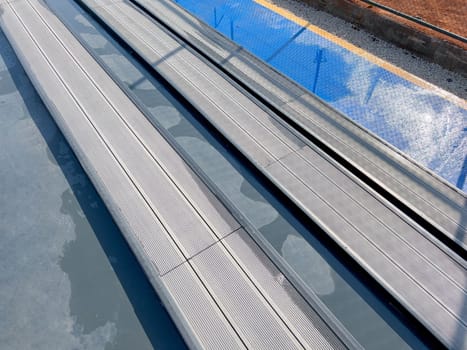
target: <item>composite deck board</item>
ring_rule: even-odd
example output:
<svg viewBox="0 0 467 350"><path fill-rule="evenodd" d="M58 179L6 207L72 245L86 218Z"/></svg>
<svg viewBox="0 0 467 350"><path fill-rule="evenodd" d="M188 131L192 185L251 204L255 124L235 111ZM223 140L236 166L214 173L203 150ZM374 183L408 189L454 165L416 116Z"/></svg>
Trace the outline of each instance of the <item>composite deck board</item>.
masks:
<svg viewBox="0 0 467 350"><path fill-rule="evenodd" d="M329 120L327 124L320 119L312 123L305 119L309 129L320 130L320 137L329 144L333 145L355 165L359 166L366 174L377 180L379 184L433 225L464 249L467 249L467 197L458 190L452 188L430 172L372 135L362 128L352 125L352 121L347 121L335 113L335 117ZM283 105L284 110L288 115L313 116L311 105L314 101L312 96L305 94L300 98ZM320 111L318 115L324 114L326 111ZM334 113L328 113L331 117Z"/></svg>
<svg viewBox="0 0 467 350"><path fill-rule="evenodd" d="M181 273L186 274L186 269L193 268L200 277L201 283L206 282L206 286L214 301L222 301L220 308L228 321L238 333L246 346L251 349L283 349L301 347L308 349L346 349L336 335L310 307L290 283L279 271L244 230L240 229L228 236L162 277L163 283L180 283L177 276ZM194 323L203 323L203 305L196 304L197 295L187 295L187 288L180 288L175 292L185 294L182 302L189 304L186 311ZM283 336L283 327L288 327L297 340L291 340ZM216 334L205 325L206 337ZM270 324L271 320L280 318L285 322ZM226 344L212 348L229 348Z"/></svg>
<svg viewBox="0 0 467 350"><path fill-rule="evenodd" d="M466 272L465 262L456 256L424 230L337 163L313 145L307 146L275 119L273 114L262 108L244 92L168 34L158 25L127 3L114 2L110 5L94 7L94 11L103 19L149 62L153 62L154 69L166 79L229 139L249 159L307 213L321 225L335 241L345 249L377 280L444 343L449 346L458 346L463 340L455 336L459 332L467 335L465 302L467 295L465 290ZM252 143L257 147L252 151ZM272 133L274 142L271 146ZM90 3L99 4L97 0Z"/></svg>
<svg viewBox="0 0 467 350"><path fill-rule="evenodd" d="M302 346L287 328L287 325L281 322L279 316L273 312L271 307L253 284L235 263L221 244L215 244L191 259L190 263L203 281L208 284L208 288L214 299L222 301L221 307L228 318L242 339L246 339L248 349L294 349Z"/></svg>
<svg viewBox="0 0 467 350"><path fill-rule="evenodd" d="M91 113L99 117L91 119L93 126L111 148L116 157L172 237L187 257L193 256L214 243L217 239L214 231L209 228L197 212L196 208L180 190L176 188L170 177L162 171L156 160L150 156L144 146L129 129L122 119L127 115L132 115L138 112L137 107L127 102L125 107L118 101L126 96L120 90L108 91L107 86L116 85L108 78L98 77L90 77L88 71L99 70L99 65L91 60L86 62L83 58L87 54L79 55L73 54L71 50L77 51L79 44L67 30L60 34L60 39L56 38L52 29L48 29L31 33L44 51L53 52L67 51L65 58L58 55L48 55L48 59L72 90L74 95L88 115ZM30 7L25 1L14 6L21 10L20 18L32 26L38 27L43 23L39 15L35 15L35 9L41 12L44 20L51 24L57 18L37 2ZM115 94L115 101L111 104L108 100L110 96L109 92ZM216 210L211 213L216 216ZM74 42L75 46L70 45Z"/></svg>
<svg viewBox="0 0 467 350"><path fill-rule="evenodd" d="M43 78L47 79L47 90L37 89L45 103L51 111L57 123L66 136L86 170L95 181L94 183L104 199L108 199L107 193L112 189L113 204L108 206L124 232L135 232L133 243L141 245L152 263L159 272L169 271L184 261L184 256L175 244L166 233L164 227L153 213L149 205L145 202L124 170L116 161L114 156L92 126L87 122L86 114L62 80L60 76L56 74L44 55L20 22L11 8L6 5L2 5L1 25L4 31L8 36L36 88L44 84ZM30 46L26 49L16 43L26 43ZM18 2L14 5L25 7L24 3ZM93 166L96 162L101 166L97 169ZM22 9L15 7L16 12ZM64 116L63 111L66 111L66 120ZM15 40L11 40L13 32Z"/></svg>
<svg viewBox="0 0 467 350"><path fill-rule="evenodd" d="M182 327L195 329L195 341L200 344L202 348L211 349L247 349L247 348L218 307L213 299L205 297L207 293L204 286L199 279L193 278L193 270L189 264L186 262L161 277L162 282L169 294L169 308L175 308L188 323Z"/></svg>
<svg viewBox="0 0 467 350"><path fill-rule="evenodd" d="M317 138L336 151L393 195L407 205L463 248L467 249L467 196L461 192L378 138L320 101L309 92L254 56L238 45L229 40L170 0L134 0L167 24L182 37L206 53L215 61L241 81L250 86L261 96Z"/></svg>
<svg viewBox="0 0 467 350"><path fill-rule="evenodd" d="M256 244L248 234L242 229L230 235L221 242L235 254L235 258L241 267L249 276L249 277L268 300L273 305L281 312L280 316L286 320L286 323L308 348L313 349L326 349L330 348L339 349L344 347L337 339L336 336L323 322L308 306L287 279ZM310 322L315 327L309 327Z"/></svg>
<svg viewBox="0 0 467 350"><path fill-rule="evenodd" d="M262 152L274 160L298 149L303 146L302 142L276 120L270 117L268 113L250 102L248 98L224 79L201 59L183 47L164 31L152 26L152 22L136 10L124 3L112 3L112 5L96 8L96 12L106 12L116 26L120 28L130 25L131 30L125 33L144 45L141 49L147 52L154 67L164 69L164 77L178 90L182 92L189 91L195 96L190 102L195 102L197 107L219 128L226 131L234 130L245 135L236 141L248 144L253 143L259 147ZM219 119L218 115L225 116Z"/></svg>
<svg viewBox="0 0 467 350"><path fill-rule="evenodd" d="M233 258L243 254L236 245L223 245L222 240L238 234L240 226L217 199L195 175L145 117L42 2L35 0L17 0L10 3L3 2L0 6L0 25L12 44L26 71L101 195L155 288L190 346L209 349L228 348L244 348L244 344L254 344L254 348L269 348L273 339L260 336L273 333L273 338L281 348L316 348L316 343L325 348L344 348L342 344L329 327L286 281L257 285L252 281L263 281L265 277L258 274L272 264L264 254L259 259L243 262ZM224 280L237 282L230 290L218 283ZM242 264L258 266L250 272L241 268ZM259 313L249 313L241 303L246 303ZM250 239L250 247L259 253L259 249ZM293 331L288 324L290 318L294 320ZM254 331L261 325L261 334ZM217 268L222 262L223 272ZM310 317L298 317L302 313Z"/></svg>
<svg viewBox="0 0 467 350"><path fill-rule="evenodd" d="M411 278L418 285L420 291L424 290L432 295L433 301L443 306L447 311L461 320L466 317L462 313L463 305L466 295L465 287L466 277L464 266L444 253L424 237L424 232L402 220L396 221L390 211L372 196L366 196L359 200L351 195L360 192L357 184L345 178L337 177L340 181L337 186L328 176L330 172L325 166L323 174L316 166L319 160L314 165L307 162L299 155L311 150L304 150L284 158L279 162L270 166L270 170L281 182L298 183L292 192L314 216L319 217L319 213L324 212L329 213L325 220L330 232L334 232L336 239L342 240L356 255L367 254L369 249L372 255L395 266L400 270L399 274L390 274L382 267L375 271L389 284L393 284L395 279ZM407 300L408 305L416 305L417 300ZM356 212L360 212L360 220L353 218Z"/></svg>

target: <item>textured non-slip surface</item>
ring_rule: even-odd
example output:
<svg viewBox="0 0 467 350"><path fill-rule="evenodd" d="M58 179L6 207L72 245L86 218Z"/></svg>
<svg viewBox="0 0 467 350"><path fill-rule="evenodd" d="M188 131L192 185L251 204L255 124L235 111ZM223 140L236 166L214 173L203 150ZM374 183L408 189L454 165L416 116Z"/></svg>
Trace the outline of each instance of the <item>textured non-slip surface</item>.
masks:
<svg viewBox="0 0 467 350"><path fill-rule="evenodd" d="M466 276L465 263L447 251L427 232L419 227L313 146L308 147L269 113L254 102L190 51L184 48L161 28L127 4L118 2L107 6L96 7L94 10L165 78L251 160L306 212L314 219L345 249L443 342L451 346L458 346L464 341L466 318L464 304L467 297L464 285ZM273 135L274 143L270 138L263 135Z"/></svg>
<svg viewBox="0 0 467 350"><path fill-rule="evenodd" d="M158 133L145 117L41 1L25 0L0 5L2 14L0 23L32 81L104 200L144 269L189 345L193 347L218 349L220 345L230 348L241 348L250 343L255 348L269 349L272 342L281 348L315 348L316 343L328 348L343 348L342 344L327 326L287 282L259 286L252 281L262 279L255 270L247 271L242 269L234 246L223 245L222 240L238 233L240 226L184 163L179 156ZM285 321L302 312L312 317L300 317L293 332ZM292 297L281 302L269 295L269 288ZM271 264L264 255L259 259L247 262L251 264ZM237 285L227 290L224 281L236 281ZM250 240L250 249L259 249ZM252 313L245 305L258 311ZM291 302L295 299L299 309Z"/></svg>
<svg viewBox="0 0 467 350"><path fill-rule="evenodd" d="M215 61L246 84L250 85L258 93L315 137L340 154L386 190L404 203L426 220L433 224L447 236L465 248L467 240L466 213L465 207L467 199L463 194L451 188L427 171L351 121L319 101L307 91L268 66L240 46L220 35L209 26L195 18L171 1L165 0L153 1L140 0L136 1L173 28L179 35L205 52ZM424 106L419 106L419 114L425 115ZM401 134L397 132L390 132L394 137ZM384 126L378 117L375 121ZM420 147L425 154L428 148ZM438 141L431 144L438 147ZM259 46L261 41L255 41Z"/></svg>

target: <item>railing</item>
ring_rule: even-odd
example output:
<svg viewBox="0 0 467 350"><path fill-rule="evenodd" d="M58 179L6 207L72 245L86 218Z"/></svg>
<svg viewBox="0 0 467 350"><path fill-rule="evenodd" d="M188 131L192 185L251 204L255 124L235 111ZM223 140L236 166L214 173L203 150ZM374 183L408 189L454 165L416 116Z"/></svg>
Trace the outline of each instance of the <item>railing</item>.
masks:
<svg viewBox="0 0 467 350"><path fill-rule="evenodd" d="M363 2L391 13L403 18L411 21L445 35L460 41L467 44L467 38L444 29L427 22L421 19L399 11L392 8L371 0L360 0Z"/></svg>

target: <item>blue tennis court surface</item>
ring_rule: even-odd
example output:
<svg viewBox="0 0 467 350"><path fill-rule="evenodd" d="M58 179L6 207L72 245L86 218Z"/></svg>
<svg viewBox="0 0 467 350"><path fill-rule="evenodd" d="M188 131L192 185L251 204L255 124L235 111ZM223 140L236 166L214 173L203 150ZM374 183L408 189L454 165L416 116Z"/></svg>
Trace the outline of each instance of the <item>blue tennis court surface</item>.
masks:
<svg viewBox="0 0 467 350"><path fill-rule="evenodd" d="M194 0L180 0L176 2L197 17L221 32L318 96L340 111L465 192L467 191L467 112L464 101L445 98L446 92L418 85L371 62L365 58L250 0L206 0L201 3Z"/></svg>

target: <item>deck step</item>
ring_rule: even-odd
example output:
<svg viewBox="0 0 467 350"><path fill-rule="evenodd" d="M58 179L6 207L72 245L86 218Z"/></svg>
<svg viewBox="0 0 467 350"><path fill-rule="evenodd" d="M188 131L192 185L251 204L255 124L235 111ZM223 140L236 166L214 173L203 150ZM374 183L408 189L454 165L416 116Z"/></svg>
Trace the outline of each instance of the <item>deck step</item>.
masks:
<svg viewBox="0 0 467 350"><path fill-rule="evenodd" d="M82 0L142 57L150 64L154 61L153 68L176 89L242 153L306 213L338 244L344 249L399 302L448 347L459 347L467 333L467 312L464 306L467 299L465 283L467 277L466 263L422 228L348 171L281 121L276 115L260 104L223 74L181 43L157 23L125 1L116 1L106 5L99 0Z"/></svg>
<svg viewBox="0 0 467 350"><path fill-rule="evenodd" d="M279 273L270 261L243 230L241 226L175 151L42 1L34 0L17 0L0 2L0 24L31 80L99 192L152 283L190 347L204 349L230 348L283 349L317 348L340 349L345 347L332 330L290 284L287 279L275 280Z"/></svg>

